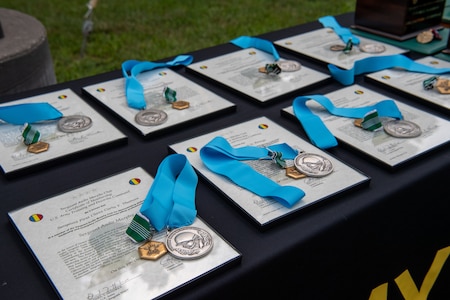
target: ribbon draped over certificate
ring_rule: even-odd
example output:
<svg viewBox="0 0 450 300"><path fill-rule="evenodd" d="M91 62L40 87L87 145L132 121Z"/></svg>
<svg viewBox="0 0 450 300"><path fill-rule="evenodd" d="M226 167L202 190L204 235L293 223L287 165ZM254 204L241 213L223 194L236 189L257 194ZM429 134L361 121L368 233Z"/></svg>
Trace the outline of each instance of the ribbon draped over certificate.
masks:
<svg viewBox="0 0 450 300"><path fill-rule="evenodd" d="M6 106L0 106L0 120L11 124L18 125L23 125L26 123L34 123L42 121L55 120L60 118L64 115L49 103L44 102L40 103L29 103Z"/></svg>
<svg viewBox="0 0 450 300"><path fill-rule="evenodd" d="M240 161L247 160L270 159L270 152L281 152L284 159L294 159L298 153L286 144L280 144L274 145L264 148L253 146L246 146L238 148L233 148L224 137L216 137L200 150L200 156L206 167L215 173L222 175L228 178L236 184L262 197L272 198L289 208L291 207L303 198L305 194L301 189L291 186L282 186L256 171L250 166Z"/></svg>
<svg viewBox="0 0 450 300"><path fill-rule="evenodd" d="M408 71L421 73L434 74L441 74L450 73L450 68L436 68L418 63L403 55L399 54L393 54L395 55L378 56L368 57L354 62L353 68L346 70L341 69L332 64L327 65L332 77L344 85L350 85L354 83L354 77L361 74L373 72L396 67L404 69Z"/></svg>
<svg viewBox="0 0 450 300"><path fill-rule="evenodd" d="M122 62L122 72L125 79L125 94L127 101L129 107L141 110L146 108L146 102L144 96L144 89L142 85L135 76L145 71L149 71L158 68L169 67L173 66L182 65L187 66L193 61L193 57L189 55L180 55L171 61L165 62L153 62L147 61L129 60Z"/></svg>
<svg viewBox="0 0 450 300"><path fill-rule="evenodd" d="M271 41L266 40L259 38L246 36L242 36L237 38L230 41L233 44L244 49L252 47L263 51L269 53L273 55L275 61L279 61L280 57L275 47Z"/></svg>
<svg viewBox="0 0 450 300"><path fill-rule="evenodd" d="M195 194L198 181L198 178L193 168L185 156L181 154L173 154L166 157L159 166L154 181L138 213L136 214L126 232L134 242L140 242L150 238L153 230L159 231L166 227L171 229L189 225L193 223L197 214L195 203Z"/></svg>
<svg viewBox="0 0 450 300"><path fill-rule="evenodd" d="M359 38L353 35L349 28L343 27L340 26L340 25L335 18L336 17L330 16L325 16L318 19L318 21L325 27L329 27L333 29L334 31L341 39L346 44L351 40L353 44L358 45L360 42Z"/></svg>
<svg viewBox="0 0 450 300"><path fill-rule="evenodd" d="M337 146L337 140L325 125L320 117L312 113L306 104L307 101L314 100L326 108L331 114L344 117L353 118L364 118L369 113L375 110L380 117L391 117L397 119L403 119L401 112L393 100L384 100L370 106L351 108L336 107L328 98L322 95L311 95L305 96L296 97L293 102L293 110L295 115L302 125L306 133L314 145L322 149L325 149Z"/></svg>

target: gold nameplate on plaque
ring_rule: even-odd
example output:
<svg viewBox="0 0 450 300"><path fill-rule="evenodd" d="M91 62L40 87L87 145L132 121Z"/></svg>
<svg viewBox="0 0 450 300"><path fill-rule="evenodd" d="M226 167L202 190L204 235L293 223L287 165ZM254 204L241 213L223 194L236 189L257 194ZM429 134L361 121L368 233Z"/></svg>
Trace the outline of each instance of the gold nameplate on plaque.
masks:
<svg viewBox="0 0 450 300"><path fill-rule="evenodd" d="M172 108L180 110L189 108L190 104L188 101L180 100L172 103Z"/></svg>
<svg viewBox="0 0 450 300"><path fill-rule="evenodd" d="M27 151L31 153L35 153L35 154L44 152L48 150L49 148L49 144L45 142L39 141L39 142L31 144L28 146Z"/></svg>
<svg viewBox="0 0 450 300"><path fill-rule="evenodd" d="M141 259L153 260L157 260L158 259L167 253L167 249L164 243L155 241L148 241L143 245L138 248L139 255Z"/></svg>

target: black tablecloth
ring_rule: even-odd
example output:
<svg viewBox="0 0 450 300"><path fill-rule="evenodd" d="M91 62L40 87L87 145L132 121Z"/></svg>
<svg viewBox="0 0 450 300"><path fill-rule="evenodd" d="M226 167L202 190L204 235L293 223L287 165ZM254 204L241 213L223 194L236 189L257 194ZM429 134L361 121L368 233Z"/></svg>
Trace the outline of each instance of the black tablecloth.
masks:
<svg viewBox="0 0 450 300"><path fill-rule="evenodd" d="M341 145L327 151L371 177L370 185L309 207L294 217L263 232L240 211L201 178L198 187L197 209L199 215L242 253L242 263L189 285L171 296L183 299L227 299L234 296L258 298L339 299L368 299L372 290L383 283L388 283L388 299L403 299L394 279L408 269L419 290L437 251L450 245L450 198L446 193L449 189L450 154L448 145L421 157L396 170L386 168L353 150ZM128 136L128 144L107 149L45 167L13 179L0 176L0 299L58 299L51 285L8 219L7 212L140 165L154 177L158 165L169 152L168 145L261 116L266 116L288 129L307 139L300 125L281 115L281 109L290 105L294 98L290 97L265 105L246 100L240 95L201 79L179 68L180 73L237 104L237 110L163 135L145 139L104 107L82 93L82 87L120 77L120 70L23 93L3 99L7 101L70 87ZM379 87L359 77L356 82L413 106L448 119L444 113L416 100ZM429 295L429 299L450 299L450 264L446 262ZM273 41L323 27L317 21L265 34L259 37ZM224 44L190 53L198 61L236 50L232 44ZM285 58L295 58L306 66L328 73L325 65L278 50ZM338 82L332 82L302 92L306 94L323 94L343 87ZM336 16L342 26L350 26L353 22L353 13Z"/></svg>

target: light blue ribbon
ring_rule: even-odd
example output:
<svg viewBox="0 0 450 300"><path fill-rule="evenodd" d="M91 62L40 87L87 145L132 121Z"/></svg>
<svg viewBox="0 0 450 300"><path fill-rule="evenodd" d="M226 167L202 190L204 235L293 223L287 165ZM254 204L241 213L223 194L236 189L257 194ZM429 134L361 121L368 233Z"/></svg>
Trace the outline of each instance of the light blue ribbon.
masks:
<svg viewBox="0 0 450 300"><path fill-rule="evenodd" d="M327 65L332 77L344 85L350 85L354 83L354 77L358 75L396 67L402 68L408 71L421 73L434 74L444 74L450 72L450 68L436 68L415 62L415 61L401 54L393 54L395 55L378 56L374 56L355 61L353 68L346 70L341 69L332 64Z"/></svg>
<svg viewBox="0 0 450 300"><path fill-rule="evenodd" d="M60 118L64 115L49 103L43 102L41 103L30 103L5 106L0 106L0 119L5 122L16 125L23 125L26 123L34 123L42 121L55 120Z"/></svg>
<svg viewBox="0 0 450 300"><path fill-rule="evenodd" d="M129 107L141 110L146 108L146 102L144 96L144 89L142 85L136 77L140 73L158 68L169 67L180 65L188 66L193 60L193 57L190 55L180 55L171 61L158 63L158 62L131 60L124 61L122 64L122 72L125 79L125 94L127 101Z"/></svg>
<svg viewBox="0 0 450 300"><path fill-rule="evenodd" d="M148 219L154 228L158 231L164 228L169 228L171 229L189 225L193 223L197 214L195 203L195 196L198 179L196 173L185 156L181 154L173 154L166 157L159 166L153 183L141 207L139 212Z"/></svg>
<svg viewBox="0 0 450 300"><path fill-rule="evenodd" d="M359 45L360 41L358 37L354 36L350 30L348 28L342 27L339 24L333 16L325 16L318 19L318 21L325 27L329 27L333 29L335 33L339 36L346 45L351 38L353 44L355 45Z"/></svg>
<svg viewBox="0 0 450 300"><path fill-rule="evenodd" d="M246 146L238 148L233 148L224 137L216 137L200 150L200 156L205 166L213 172L224 176L228 178L236 184L262 197L266 197L274 199L289 208L291 207L303 198L305 194L301 189L293 186L282 186L256 171L252 167L240 161L245 160L270 159L270 151L281 152L284 159L294 159L298 153L286 144L280 144L269 146L268 149L254 146Z"/></svg>
<svg viewBox="0 0 450 300"><path fill-rule="evenodd" d="M322 95L311 95L305 96L296 97L293 102L293 110L295 115L302 125L311 142L319 148L325 149L337 146L337 141L333 134L329 130L319 116L313 114L306 104L307 101L314 100L326 108L331 114L344 117L353 118L363 118L369 112L373 110L377 110L379 117L390 117L398 119L403 119L402 114L393 100L384 100L370 106L351 108L345 108L337 107L326 97Z"/></svg>
<svg viewBox="0 0 450 300"><path fill-rule="evenodd" d="M275 47L271 41L266 40L259 38L246 36L242 36L229 41L233 44L244 49L249 48L255 48L263 51L273 55L275 61L279 61L280 57Z"/></svg>

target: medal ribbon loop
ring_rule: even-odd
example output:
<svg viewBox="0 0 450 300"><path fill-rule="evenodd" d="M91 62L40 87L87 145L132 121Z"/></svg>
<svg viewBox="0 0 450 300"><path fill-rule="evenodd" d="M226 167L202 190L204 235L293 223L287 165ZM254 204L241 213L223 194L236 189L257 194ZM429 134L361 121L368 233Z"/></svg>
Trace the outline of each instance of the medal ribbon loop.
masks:
<svg viewBox="0 0 450 300"><path fill-rule="evenodd" d="M239 47L244 49L253 47L254 48L264 51L273 55L275 61L279 61L280 57L275 47L271 41L266 40L259 38L247 36L241 36L230 41L233 44Z"/></svg>
<svg viewBox="0 0 450 300"><path fill-rule="evenodd" d="M328 129L320 117L312 113L310 109L307 107L306 102L310 100L314 100L326 108L331 114L344 117L353 118L364 118L366 114L374 110L378 111L378 116L383 117L390 117L398 119L403 119L402 114L393 100L384 100L370 106L351 108L336 107L327 97L320 95L310 95L308 96L304 96L296 97L293 102L293 110L295 115L302 125L306 133L314 145L322 149L325 149L337 146L337 141L333 134Z"/></svg>
<svg viewBox="0 0 450 300"><path fill-rule="evenodd" d="M200 150L200 156L205 166L213 172L224 176L228 178L236 184L262 197L267 197L272 198L289 208L291 207L303 198L305 194L301 189L293 186L282 186L256 171L248 165L240 161L244 160L271 159L270 153L275 152L281 152L284 159L294 159L298 153L286 144L280 144L269 146L268 149L254 146L246 146L238 148L233 148L224 137L216 137Z"/></svg>
<svg viewBox="0 0 450 300"><path fill-rule="evenodd" d="M350 85L354 83L354 77L361 74L378 71L385 69L397 67L402 68L408 71L429 74L442 74L450 72L450 68L436 68L418 63L403 55L399 54L393 54L395 55L378 56L368 57L354 62L353 68L346 70L341 69L332 64L327 65L332 77L344 85Z"/></svg>
<svg viewBox="0 0 450 300"><path fill-rule="evenodd" d="M176 228L192 224L196 217L197 213L195 202L195 196L198 179L197 175L185 156L181 154L173 154L166 157L159 166L153 183L138 213L133 219L129 227L126 232L134 241L139 242L146 240L151 235L152 227L158 231L164 228Z"/></svg>
<svg viewBox="0 0 450 300"><path fill-rule="evenodd" d="M136 77L140 73L158 68L169 67L173 66L182 65L187 66L193 61L193 57L190 55L179 55L171 61L165 62L153 62L147 61L129 60L122 62L122 72L125 79L125 94L127 101L129 107L141 110L146 108L146 102L144 96L144 89L142 85Z"/></svg>
<svg viewBox="0 0 450 300"><path fill-rule="evenodd" d="M29 103L6 106L0 106L0 119L8 123L16 125L23 125L26 123L34 123L42 121L55 120L60 118L64 115L49 103L44 102L40 103Z"/></svg>
<svg viewBox="0 0 450 300"><path fill-rule="evenodd" d="M325 27L329 27L333 29L336 34L340 37L343 42L347 44L350 40L355 45L359 45L360 41L358 37L354 36L350 30L350 29L343 27L342 28L333 16L325 16L318 19L318 21Z"/></svg>

